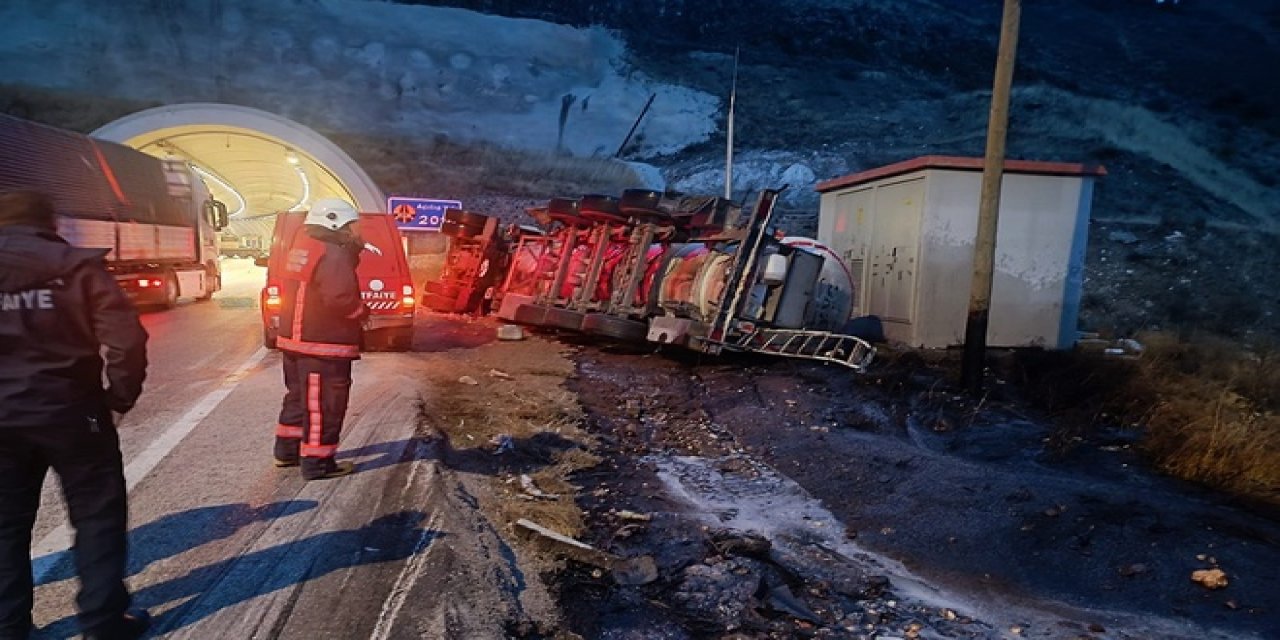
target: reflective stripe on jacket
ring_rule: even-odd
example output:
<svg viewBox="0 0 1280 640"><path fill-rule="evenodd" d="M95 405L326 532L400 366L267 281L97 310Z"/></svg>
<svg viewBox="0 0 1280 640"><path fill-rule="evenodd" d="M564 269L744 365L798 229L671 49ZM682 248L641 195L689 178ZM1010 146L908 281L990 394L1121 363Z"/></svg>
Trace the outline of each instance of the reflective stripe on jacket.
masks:
<svg viewBox="0 0 1280 640"><path fill-rule="evenodd" d="M360 248L351 236L304 224L299 231L287 257L282 280L280 324L276 344L281 349L307 356L358 360L362 321L367 312L362 300L356 271Z"/></svg>

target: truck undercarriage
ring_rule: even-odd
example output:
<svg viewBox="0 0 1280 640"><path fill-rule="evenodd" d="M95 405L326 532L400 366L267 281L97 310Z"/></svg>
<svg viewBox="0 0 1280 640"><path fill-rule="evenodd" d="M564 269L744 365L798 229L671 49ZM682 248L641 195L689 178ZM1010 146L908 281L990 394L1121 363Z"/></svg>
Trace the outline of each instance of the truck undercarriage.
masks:
<svg viewBox="0 0 1280 640"><path fill-rule="evenodd" d="M424 306L437 311L482 314L491 311L508 322L579 332L621 341L669 344L711 354L730 349L833 362L862 371L874 356L874 349L867 341L841 332L849 318L853 284L832 253L813 250L817 243L808 239L783 237L769 227L779 190L765 190L748 216L737 203L714 196L689 196L632 188L618 197L597 195L555 199L528 212L539 223L536 228L511 226L500 232L496 218L454 209L447 211L444 233L453 239L440 280L425 286Z"/></svg>

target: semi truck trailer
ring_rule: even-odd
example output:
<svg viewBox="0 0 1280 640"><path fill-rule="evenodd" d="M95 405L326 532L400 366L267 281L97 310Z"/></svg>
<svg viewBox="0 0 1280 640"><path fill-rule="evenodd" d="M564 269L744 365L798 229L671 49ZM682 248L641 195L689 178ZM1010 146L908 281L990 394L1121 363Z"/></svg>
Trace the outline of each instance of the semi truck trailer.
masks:
<svg viewBox="0 0 1280 640"><path fill-rule="evenodd" d="M0 114L0 191L33 190L51 196L58 215L58 233L74 246L106 249L106 265L137 305L172 307L180 296L206 300L222 287L218 254L218 231L227 225L227 207L212 197L205 184L186 161L161 159L123 145Z"/></svg>
<svg viewBox="0 0 1280 640"><path fill-rule="evenodd" d="M495 238L496 220L481 214L447 209L442 233L452 238L442 279L425 285L424 307L451 313L483 313L493 298L500 320L578 332L626 342L668 344L711 354L739 351L832 362L863 372L876 352L867 340L843 333L849 321L854 282L837 254L812 239L779 235L772 225L773 205L782 189L765 189L748 215L737 202L718 197L628 188L620 198L604 195L551 199L546 206L527 210L540 227L511 229L508 238Z"/></svg>

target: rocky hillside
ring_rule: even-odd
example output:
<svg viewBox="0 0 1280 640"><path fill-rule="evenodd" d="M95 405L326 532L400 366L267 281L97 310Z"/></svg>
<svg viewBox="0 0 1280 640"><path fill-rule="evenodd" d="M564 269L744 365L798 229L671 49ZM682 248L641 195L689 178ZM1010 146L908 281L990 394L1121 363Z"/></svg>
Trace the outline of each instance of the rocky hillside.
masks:
<svg viewBox="0 0 1280 640"><path fill-rule="evenodd" d="M0 111L86 132L142 108L177 102L228 102L277 112L328 135L356 159L388 193L424 192L486 202L499 195L535 198L646 185L705 192L723 189L725 120L735 50L739 50L734 196L748 202L761 187L791 184L784 203L790 232L809 233L815 226L818 180L926 154L979 155L983 148L1001 2L961 0L579 0L456 0L445 2L368 2L355 0L239 2L156 0L114 5L72 0L61 3L16 2L0 6ZM1275 236L1280 226L1280 84L1273 78L1280 59L1280 7L1271 0L1038 0L1024 5L1009 137L1010 157L1105 164L1109 173L1095 191L1082 328L1123 335L1146 329L1209 330L1237 337L1280 335L1280 290L1272 286L1280 259ZM619 146L650 95L654 104L624 148Z"/></svg>
<svg viewBox="0 0 1280 640"><path fill-rule="evenodd" d="M1273 65L1280 61L1280 8L1264 0L1190 1L1173 6L1138 0L1063 0L1025 3L1009 143L1011 157L1104 163L1113 169L1100 213L1103 218L1196 217L1273 227L1280 208L1274 168L1280 160L1280 83L1274 82ZM736 141L742 152L786 152L860 169L923 153L982 153L1001 3L951 0L737 2L678 0L648 3L610 2L506 2L499 0L431 2L580 25L601 24L618 30L629 45L632 64L660 79L724 97L729 93L734 49L741 48ZM1189 184L1180 207L1163 198L1172 176ZM721 156L724 128L705 147L686 154Z"/></svg>
<svg viewBox="0 0 1280 640"><path fill-rule="evenodd" d="M1010 157L1104 164L1110 173L1096 188L1083 328L1122 335L1148 329L1207 330L1239 337L1280 335L1280 296L1273 285L1280 266L1276 235L1280 222L1280 84L1273 75L1280 58L1280 6L1265 0L1187 0L1175 4L1141 0L1051 0L1024 3L1009 136ZM631 63L656 78L724 97L729 93L734 47L741 47L736 118L736 194L775 183L821 179L926 154L982 154L1001 3L960 0L794 0L790 1L668 0L648 3L463 0L439 4L578 25L602 24L620 32L629 45ZM658 160L673 187L691 190L717 189L723 181L723 126L711 140ZM803 188L787 205L800 212L816 210L816 197Z"/></svg>

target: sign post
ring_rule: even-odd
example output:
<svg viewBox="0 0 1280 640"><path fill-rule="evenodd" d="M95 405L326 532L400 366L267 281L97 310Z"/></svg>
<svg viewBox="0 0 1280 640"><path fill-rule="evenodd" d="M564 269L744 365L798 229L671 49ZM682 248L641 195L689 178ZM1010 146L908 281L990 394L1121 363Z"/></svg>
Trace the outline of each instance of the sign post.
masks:
<svg viewBox="0 0 1280 640"><path fill-rule="evenodd" d="M456 200L445 200L410 197L393 196L388 198L387 205L387 211L393 216L400 231L440 231L444 221L445 210L451 208L462 209L461 202Z"/></svg>

